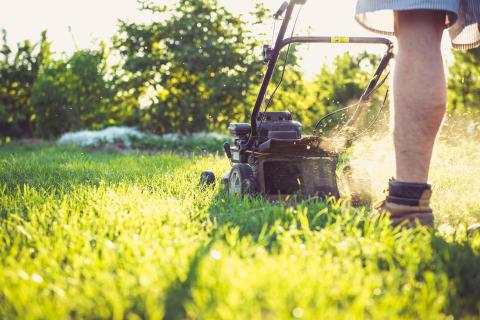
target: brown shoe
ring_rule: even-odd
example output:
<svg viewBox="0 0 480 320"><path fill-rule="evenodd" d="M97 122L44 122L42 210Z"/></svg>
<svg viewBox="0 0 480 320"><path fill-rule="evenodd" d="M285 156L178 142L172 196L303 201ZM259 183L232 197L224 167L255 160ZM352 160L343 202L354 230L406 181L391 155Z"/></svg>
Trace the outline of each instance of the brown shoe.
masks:
<svg viewBox="0 0 480 320"><path fill-rule="evenodd" d="M395 227L402 224L405 228L411 228L420 225L429 227L433 227L434 221L434 217L433 212L430 206L430 201L432 193L431 185L427 184L411 183L400 182L392 179L389 183L389 189L386 199L375 205L374 210L379 214L387 214L392 222L392 226Z"/></svg>

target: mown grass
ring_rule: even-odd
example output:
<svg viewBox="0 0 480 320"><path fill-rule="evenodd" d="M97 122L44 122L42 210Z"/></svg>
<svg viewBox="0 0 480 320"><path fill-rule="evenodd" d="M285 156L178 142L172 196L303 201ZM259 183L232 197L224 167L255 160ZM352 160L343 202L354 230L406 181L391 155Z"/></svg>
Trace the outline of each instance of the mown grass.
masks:
<svg viewBox="0 0 480 320"><path fill-rule="evenodd" d="M179 155L168 153L152 155L86 152L79 149L48 146L3 146L0 152L0 319L80 318L149 319L284 319L294 318L317 319L407 318L428 319L478 318L480 308L480 237L467 238L463 222L479 218L475 199L469 198L479 193L466 190L455 198L441 196L457 190L449 169L446 174L436 173L438 197L435 201L437 208L449 208L440 215L440 229L431 233L421 229L400 232L391 229L385 220L375 225L368 210L353 209L338 203L305 202L294 205L268 203L260 199L232 199L218 189L202 189L197 185L201 170L213 169L219 176L230 167L224 159L214 156ZM472 165L471 154L465 150L465 165ZM458 214L466 211L470 213L467 220L458 219ZM478 191L479 182L470 186ZM460 167L458 160L452 166Z"/></svg>

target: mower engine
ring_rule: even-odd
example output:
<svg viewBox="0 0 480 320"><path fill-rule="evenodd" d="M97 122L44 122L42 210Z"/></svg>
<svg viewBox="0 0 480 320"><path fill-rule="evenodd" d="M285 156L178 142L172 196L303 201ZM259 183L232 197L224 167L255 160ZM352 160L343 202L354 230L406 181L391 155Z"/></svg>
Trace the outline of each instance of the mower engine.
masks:
<svg viewBox="0 0 480 320"><path fill-rule="evenodd" d="M260 194L274 200L291 195L325 198L329 196L339 197L336 179L337 156L321 149L319 139L313 138L302 138L302 125L298 122L293 120L290 112L267 112L259 114L257 121L258 125L257 131L258 135L253 144L255 150L244 147L250 143L251 125L246 123L232 123L229 127L230 133L236 137L232 146L225 144L225 151L232 164L232 170L223 177L222 181L228 191L232 195Z"/></svg>

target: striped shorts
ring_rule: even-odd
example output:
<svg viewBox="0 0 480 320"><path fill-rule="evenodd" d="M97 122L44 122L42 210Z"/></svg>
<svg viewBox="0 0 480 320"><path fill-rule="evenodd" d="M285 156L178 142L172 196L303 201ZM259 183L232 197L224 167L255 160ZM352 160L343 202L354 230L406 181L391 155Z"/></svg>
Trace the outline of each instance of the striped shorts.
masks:
<svg viewBox="0 0 480 320"><path fill-rule="evenodd" d="M394 35L393 11L426 9L446 11L445 27L449 29L453 47L459 49L468 49L476 47L480 45L480 0L358 0L356 11L356 20L363 26L369 30L386 35Z"/></svg>

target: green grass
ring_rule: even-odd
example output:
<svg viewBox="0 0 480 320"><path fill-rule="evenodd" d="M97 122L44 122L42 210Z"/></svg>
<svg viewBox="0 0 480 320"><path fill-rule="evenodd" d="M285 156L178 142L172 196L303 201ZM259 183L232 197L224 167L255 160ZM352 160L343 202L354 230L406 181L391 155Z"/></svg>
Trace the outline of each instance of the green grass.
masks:
<svg viewBox="0 0 480 320"><path fill-rule="evenodd" d="M304 202L293 206L269 203L259 199L230 199L218 189L202 189L197 185L201 170L212 169L219 175L229 168L227 161L216 156L193 156L170 154L148 155L95 152L49 146L2 146L0 152L0 319L42 319L95 318L136 319L287 319L294 318L317 319L407 318L428 319L478 318L480 308L480 237L466 238L465 223L479 221L480 213L477 199L479 188L478 146L472 144L462 149L451 149L438 158L434 176L437 187L434 205L439 213L439 229L432 234L422 229L400 232L391 229L385 221L375 225L368 210L355 210L336 203ZM453 170L470 167L474 172L461 171L466 181L456 182Z"/></svg>

